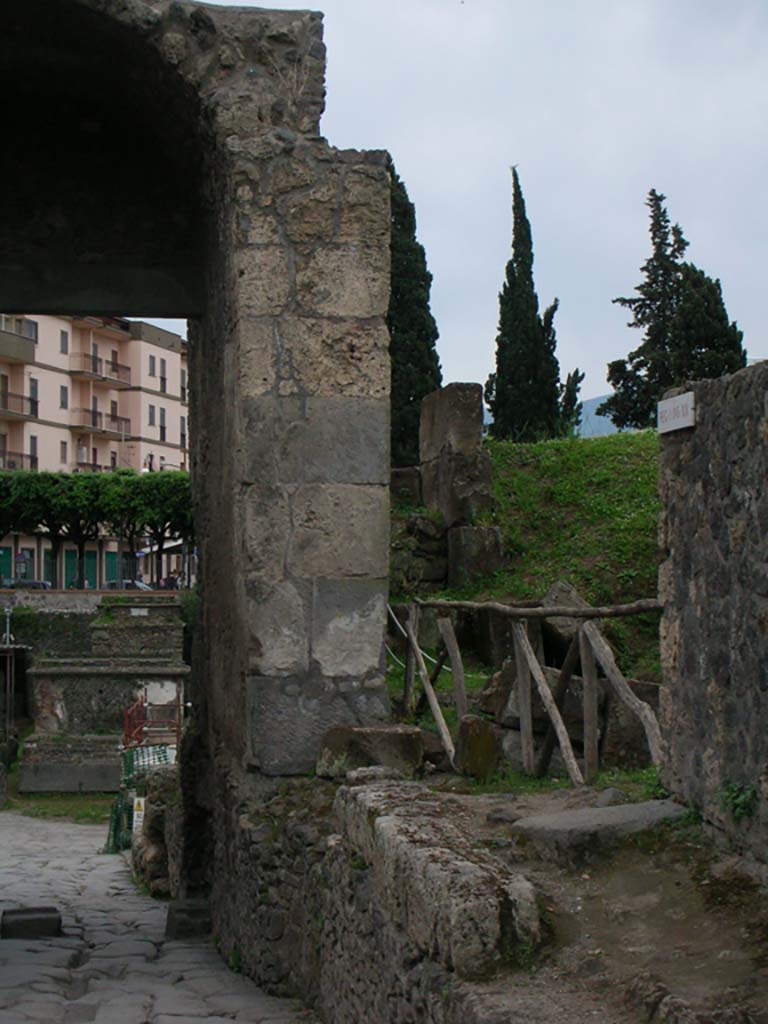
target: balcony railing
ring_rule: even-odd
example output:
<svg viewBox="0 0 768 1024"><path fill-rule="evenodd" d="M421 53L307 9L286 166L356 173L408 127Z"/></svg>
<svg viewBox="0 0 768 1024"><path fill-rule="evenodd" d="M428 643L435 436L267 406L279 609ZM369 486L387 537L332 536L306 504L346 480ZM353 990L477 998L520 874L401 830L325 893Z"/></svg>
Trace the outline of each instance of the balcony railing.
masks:
<svg viewBox="0 0 768 1024"><path fill-rule="evenodd" d="M131 431L131 419L123 417L115 416L90 409L73 409L70 413L70 428L80 428L94 432L100 432L128 436Z"/></svg>
<svg viewBox="0 0 768 1024"><path fill-rule="evenodd" d="M0 453L0 470L27 470L36 471L38 468L38 456L30 454L6 451Z"/></svg>
<svg viewBox="0 0 768 1024"><path fill-rule="evenodd" d="M130 367L116 362L110 359L106 360L94 355L86 353L73 353L70 358L70 372L74 375L83 375L93 378L97 378L107 381L111 384L125 386L130 386L131 380L131 372Z"/></svg>
<svg viewBox="0 0 768 1024"><path fill-rule="evenodd" d="M94 431L103 431L104 414L96 410L77 408L70 411L70 427L83 428Z"/></svg>
<svg viewBox="0 0 768 1024"><path fill-rule="evenodd" d="M75 469L76 472L101 472L109 470L110 468L91 462L78 460Z"/></svg>
<svg viewBox="0 0 768 1024"><path fill-rule="evenodd" d="M39 400L26 396L4 391L0 391L0 416L4 413L16 416L31 417L38 418Z"/></svg>
<svg viewBox="0 0 768 1024"><path fill-rule="evenodd" d="M114 433L123 436L129 435L131 431L131 420L128 418L109 415L104 417L104 430L109 433Z"/></svg>

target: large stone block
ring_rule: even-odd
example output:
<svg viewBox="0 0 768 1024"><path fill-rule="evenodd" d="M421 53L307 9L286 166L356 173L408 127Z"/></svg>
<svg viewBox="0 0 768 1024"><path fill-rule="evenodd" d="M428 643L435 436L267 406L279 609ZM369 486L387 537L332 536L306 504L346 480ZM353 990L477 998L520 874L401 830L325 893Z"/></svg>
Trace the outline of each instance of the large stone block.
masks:
<svg viewBox="0 0 768 1024"><path fill-rule="evenodd" d="M386 315L389 299L389 247L384 245L372 246L352 245L321 247L299 264L296 277L298 303L307 313L325 316L353 317L362 319Z"/></svg>
<svg viewBox="0 0 768 1024"><path fill-rule="evenodd" d="M489 510L492 506L492 465L489 453L481 451L469 454L454 451L445 447L438 458L421 466L423 500L426 507L439 509L446 526L471 524L479 513Z"/></svg>
<svg viewBox="0 0 768 1024"><path fill-rule="evenodd" d="M372 239L387 239L390 231L389 188L388 176L384 167L364 166L350 169L344 176L343 184L341 216L338 229L335 237L338 242L360 242L369 244Z"/></svg>
<svg viewBox="0 0 768 1024"><path fill-rule="evenodd" d="M382 579L387 575L389 551L389 489L385 486L368 486L312 484L298 487L292 496L294 531L288 562L289 572L300 577L345 577L356 576Z"/></svg>
<svg viewBox="0 0 768 1024"><path fill-rule="evenodd" d="M243 408L247 439L246 474L248 479L256 482L273 479L285 484L324 483L386 484L389 476L389 401L377 398L317 396L309 397L265 395L245 402Z"/></svg>
<svg viewBox="0 0 768 1024"><path fill-rule="evenodd" d="M292 534L292 526L289 497L285 489L261 483L245 487L243 496L245 529L246 556L249 572L255 574L263 582L278 582L284 578L286 560ZM259 476L255 472L248 475L255 477Z"/></svg>
<svg viewBox="0 0 768 1024"><path fill-rule="evenodd" d="M421 730L417 727L401 725L389 725L373 727L337 726L328 731L323 737L316 767L317 776L339 778L344 777L348 771L377 765L395 769L406 776L412 776L420 769L424 754Z"/></svg>
<svg viewBox="0 0 768 1024"><path fill-rule="evenodd" d="M497 770L500 757L501 731L495 724L479 716L467 715L462 718L460 723L456 751L456 765L462 773L473 776L482 782L487 782Z"/></svg>
<svg viewBox="0 0 768 1024"><path fill-rule="evenodd" d="M382 663L384 636L386 625L386 581L348 579L344 580L317 580L314 585L311 648L311 660L317 664L324 675L334 677L351 676L362 677Z"/></svg>
<svg viewBox="0 0 768 1024"><path fill-rule="evenodd" d="M389 335L383 321L360 321L353 319L324 319L306 316L283 318L278 327L279 344L278 387L280 395L301 394L312 395L367 396L373 398L387 398L390 388Z"/></svg>
<svg viewBox="0 0 768 1024"><path fill-rule="evenodd" d="M34 940L58 936L62 935L62 922L61 913L54 907L38 907L32 908L7 909L3 911L0 917L0 938L7 940Z"/></svg>
<svg viewBox="0 0 768 1024"><path fill-rule="evenodd" d="M420 426L420 463L430 462L438 458L444 448L469 456L475 454L482 446L483 416L482 385L474 383L453 383L431 393L422 400Z"/></svg>
<svg viewBox="0 0 768 1024"><path fill-rule="evenodd" d="M453 587L461 587L479 577L491 576L503 566L503 555L501 531L495 527L471 527L459 526L448 530L448 586Z"/></svg>
<svg viewBox="0 0 768 1024"><path fill-rule="evenodd" d="M287 775L308 773L314 769L323 737L328 730L335 726L380 724L389 718L388 695L383 677L373 677L363 682L301 675L272 678L253 675L247 679L249 730L248 763L268 775Z"/></svg>
<svg viewBox="0 0 768 1024"><path fill-rule="evenodd" d="M284 580L272 583L252 578L246 584L246 607L249 636L249 666L251 671L266 675L291 675L307 671L309 664L309 650L312 595L312 582L301 580Z"/></svg>
<svg viewBox="0 0 768 1024"><path fill-rule="evenodd" d="M240 317L272 316L281 314L286 308L292 290L289 257L286 249L281 246L266 246L241 249L235 257L236 272L240 283L238 304Z"/></svg>

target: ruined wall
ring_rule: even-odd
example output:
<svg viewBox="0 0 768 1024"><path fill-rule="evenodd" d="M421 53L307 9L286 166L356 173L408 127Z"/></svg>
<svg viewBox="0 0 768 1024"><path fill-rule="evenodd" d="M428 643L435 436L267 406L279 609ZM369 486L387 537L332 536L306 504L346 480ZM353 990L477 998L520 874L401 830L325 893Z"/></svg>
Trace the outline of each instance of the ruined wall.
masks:
<svg viewBox="0 0 768 1024"><path fill-rule="evenodd" d="M663 506L659 543L667 558L660 570L660 598L665 607L661 630L664 683L661 693L662 725L668 749L668 783L676 795L701 808L706 818L725 829L740 844L764 859L768 845L768 558L766 551L768 523L768 364L764 363L722 379L695 383L696 426L661 437L660 490ZM734 803L740 793L746 799L749 813L740 817Z"/></svg>
<svg viewBox="0 0 768 1024"><path fill-rule="evenodd" d="M340 788L314 779L294 784L270 799L251 801L241 812L240 840L233 852L241 885L213 902L214 938L225 956L241 962L243 970L274 994L298 993L335 1024L404 1024L418 1020L434 1024L489 1024L508 1020L508 1007L497 1017L470 983L512 966L520 952L534 950L541 937L534 889L446 819L446 806L419 784L375 784ZM252 910L248 916L238 911L244 900Z"/></svg>
<svg viewBox="0 0 768 1024"><path fill-rule="evenodd" d="M14 108L14 144L0 153L0 309L191 317L189 340L193 492L201 570L202 611L194 659L194 722L182 745L182 791L187 820L182 869L189 889L206 883L213 837L218 866L213 900L242 887L240 809L249 783L260 775L289 775L312 770L322 734L332 725L376 722L388 717L383 651L388 565L389 445L389 362L385 318L389 295L389 184L385 154L333 150L318 133L325 89L321 15L314 13L210 6L174 0L31 0L6 12L0 48L0 81ZM41 125L55 131L58 159L34 166ZM235 930L252 909L242 900L221 928ZM105 164L119 168L114 179L102 173Z"/></svg>

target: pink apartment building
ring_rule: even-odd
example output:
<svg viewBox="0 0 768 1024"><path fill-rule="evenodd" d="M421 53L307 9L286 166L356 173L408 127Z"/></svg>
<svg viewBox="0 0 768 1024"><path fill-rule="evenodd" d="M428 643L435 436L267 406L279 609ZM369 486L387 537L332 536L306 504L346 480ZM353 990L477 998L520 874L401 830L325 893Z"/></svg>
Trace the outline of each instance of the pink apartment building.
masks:
<svg viewBox="0 0 768 1024"><path fill-rule="evenodd" d="M188 468L188 410L186 344L178 335L147 323L115 318L0 315L0 468L82 472L108 471L122 466L141 471ZM0 540L0 577L50 578L50 552L43 538L13 536ZM108 537L92 544L87 556L86 574L90 586L96 587L116 577L116 546ZM59 579L74 578L75 550L65 549Z"/></svg>

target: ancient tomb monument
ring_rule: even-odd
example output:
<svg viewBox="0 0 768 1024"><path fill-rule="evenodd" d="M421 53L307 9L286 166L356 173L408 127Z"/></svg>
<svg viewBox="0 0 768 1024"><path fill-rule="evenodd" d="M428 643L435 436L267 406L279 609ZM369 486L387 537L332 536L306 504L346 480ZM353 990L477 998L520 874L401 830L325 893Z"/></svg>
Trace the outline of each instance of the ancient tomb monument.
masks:
<svg viewBox="0 0 768 1024"><path fill-rule="evenodd" d="M3 11L0 68L11 145L0 154L0 309L11 311L190 317L194 491L202 563L204 623L195 672L202 739L230 780L251 769L270 775L301 773L313 765L321 734L334 723L380 721L388 712L381 660L388 544L388 338L384 322L389 286L389 188L383 153L337 152L320 136L325 58L320 14L222 8L173 0L29 0Z"/></svg>
<svg viewBox="0 0 768 1024"><path fill-rule="evenodd" d="M668 782L675 793L702 810L706 819L726 831L737 844L765 860L768 837L768 566L765 547L768 530L768 362L733 375L692 385L697 425L662 436L659 486L663 503L660 542L667 559L660 570L660 598L665 606L661 638L665 687L661 691L662 724L668 749Z"/></svg>

